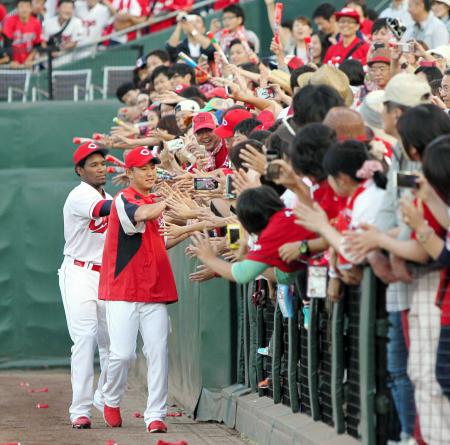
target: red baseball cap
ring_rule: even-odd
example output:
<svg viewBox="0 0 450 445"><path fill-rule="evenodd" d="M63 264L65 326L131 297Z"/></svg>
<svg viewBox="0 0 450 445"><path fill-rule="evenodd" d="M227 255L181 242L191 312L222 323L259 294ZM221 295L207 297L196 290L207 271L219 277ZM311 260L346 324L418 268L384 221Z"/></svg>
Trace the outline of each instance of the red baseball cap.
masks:
<svg viewBox="0 0 450 445"><path fill-rule="evenodd" d="M262 110L257 117L258 120L262 122L261 128L257 129L268 130L275 122L275 118L272 112L268 110Z"/></svg>
<svg viewBox="0 0 450 445"><path fill-rule="evenodd" d="M194 116L192 120L194 134L203 129L209 129L213 130L217 128L218 124L216 119L214 115L208 112L201 112Z"/></svg>
<svg viewBox="0 0 450 445"><path fill-rule="evenodd" d="M340 18L344 17L348 17L356 20L357 23L360 24L360 16L358 12L354 9L352 8L347 8L345 7L339 11L334 12L334 17L335 15L337 22Z"/></svg>
<svg viewBox="0 0 450 445"><path fill-rule="evenodd" d="M160 164L161 162L159 158L155 157L152 153L148 148L143 146L140 146L135 148L128 153L125 158L125 164L127 169L134 167L141 167L145 165L150 162L152 162L155 164Z"/></svg>
<svg viewBox="0 0 450 445"><path fill-rule="evenodd" d="M233 137L234 133L234 129L238 123L244 120L252 117L252 115L249 111L242 109L233 109L225 114L225 116L222 121L222 125L215 130L215 134L222 138L229 138Z"/></svg>
<svg viewBox="0 0 450 445"><path fill-rule="evenodd" d="M221 87L216 87L205 93L205 97L206 96L208 100L212 98L217 97L224 99L227 99L228 97L225 88Z"/></svg>
<svg viewBox="0 0 450 445"><path fill-rule="evenodd" d="M391 62L391 57L389 48L383 47L377 49L371 53L370 57L367 62L367 65L370 66L375 63L381 63L390 64Z"/></svg>
<svg viewBox="0 0 450 445"><path fill-rule="evenodd" d="M89 141L80 145L76 150L73 155L73 159L74 165L78 165L81 161L85 159L89 156L95 153L101 153L105 156L109 151L105 148L100 146L97 143Z"/></svg>

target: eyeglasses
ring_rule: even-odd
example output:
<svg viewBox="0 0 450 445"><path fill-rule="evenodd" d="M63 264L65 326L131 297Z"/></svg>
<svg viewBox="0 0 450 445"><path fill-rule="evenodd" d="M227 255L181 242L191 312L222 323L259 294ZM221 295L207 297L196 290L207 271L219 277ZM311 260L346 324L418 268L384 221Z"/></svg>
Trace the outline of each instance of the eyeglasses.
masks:
<svg viewBox="0 0 450 445"><path fill-rule="evenodd" d="M389 68L390 67L385 66L379 67L370 66L372 67L369 67L369 70L374 73L378 72L380 73L384 73L388 72Z"/></svg>
<svg viewBox="0 0 450 445"><path fill-rule="evenodd" d="M235 15L224 15L222 18L223 21L230 21L237 18L237 16Z"/></svg>
<svg viewBox="0 0 450 445"><path fill-rule="evenodd" d="M439 87L439 90L444 92L447 93L448 93L450 89L449 86L445 85L446 86Z"/></svg>

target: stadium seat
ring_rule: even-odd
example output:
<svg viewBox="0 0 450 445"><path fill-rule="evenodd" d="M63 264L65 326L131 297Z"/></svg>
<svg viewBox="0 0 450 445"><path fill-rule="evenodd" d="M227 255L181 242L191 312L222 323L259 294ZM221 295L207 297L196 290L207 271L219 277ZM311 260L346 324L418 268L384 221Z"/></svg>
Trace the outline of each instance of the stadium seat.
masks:
<svg viewBox="0 0 450 445"><path fill-rule="evenodd" d="M30 75L31 71L27 70L0 70L0 101L4 101L13 102L15 99L26 103L30 82Z"/></svg>

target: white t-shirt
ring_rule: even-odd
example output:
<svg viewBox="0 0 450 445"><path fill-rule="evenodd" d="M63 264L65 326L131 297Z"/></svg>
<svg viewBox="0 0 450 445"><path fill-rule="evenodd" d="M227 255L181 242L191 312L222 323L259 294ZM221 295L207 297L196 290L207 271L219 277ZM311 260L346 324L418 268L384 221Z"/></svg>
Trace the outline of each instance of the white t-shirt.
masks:
<svg viewBox="0 0 450 445"><path fill-rule="evenodd" d="M126 13L132 16L139 17L141 16L142 12L141 6L137 0L113 0L112 3L113 8L119 13ZM114 41L122 43L126 43L128 39L127 34L118 37L114 37Z"/></svg>
<svg viewBox="0 0 450 445"><path fill-rule="evenodd" d="M298 203L298 199L296 194L290 190L288 188L280 197L284 204L286 208L292 209L295 208Z"/></svg>
<svg viewBox="0 0 450 445"><path fill-rule="evenodd" d="M377 187L371 179L366 185L365 190L354 200L351 222L351 226L354 228L360 225L361 223L374 224L385 195L386 191Z"/></svg>
<svg viewBox="0 0 450 445"><path fill-rule="evenodd" d="M85 37L84 43L92 42L101 38L103 30L110 23L110 11L104 4L98 3L93 7L89 9L86 0L77 0L75 3L75 15L81 19L85 32L86 39Z"/></svg>
<svg viewBox="0 0 450 445"><path fill-rule="evenodd" d="M72 17L68 25L64 30L62 34L62 42L78 42L82 41L85 37L85 31L81 20L76 17ZM48 41L51 36L56 34L63 28L64 24L62 25L60 24L58 15L51 18L45 19L43 23L43 32L44 40Z"/></svg>
<svg viewBox="0 0 450 445"><path fill-rule="evenodd" d="M104 198L96 189L84 182L82 182L71 191L67 198L63 209L64 223L64 236L65 240L64 255L73 259L101 264L106 233L108 222L108 217L93 218L92 213L96 205L101 201L105 199L112 200L112 197L106 193Z"/></svg>

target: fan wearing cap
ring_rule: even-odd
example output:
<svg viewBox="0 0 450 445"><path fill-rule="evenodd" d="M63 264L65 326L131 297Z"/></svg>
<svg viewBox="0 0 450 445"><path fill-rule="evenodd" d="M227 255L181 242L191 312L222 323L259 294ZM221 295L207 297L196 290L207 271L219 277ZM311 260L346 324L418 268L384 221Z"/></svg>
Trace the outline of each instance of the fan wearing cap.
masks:
<svg viewBox="0 0 450 445"><path fill-rule="evenodd" d="M120 411L120 404L126 388L129 366L135 355L137 335L140 331L144 343L143 350L147 359L148 371L148 398L144 418L149 432L166 432L167 428L165 424L168 380L168 353L167 346L169 326L167 304L176 302L178 298L174 278L166 249L176 244L180 240L170 240L171 246L165 244L164 239L159 232L163 223L162 214L167 205L166 200L157 202L151 191L155 184L157 174L156 165L161 162L145 147L137 147L128 153L125 159L127 177L130 181L130 186L117 194L112 203L109 229L105 244L102 269L100 276L99 298L105 300L110 340L110 352L106 383L104 387L105 401L104 418L109 427L119 427L122 423Z"/></svg>
<svg viewBox="0 0 450 445"><path fill-rule="evenodd" d="M214 131L218 126L215 116L208 112L202 112L194 116L192 123L193 123L193 132L198 144L204 146L208 157L207 164L205 170L207 171L211 171L216 169L228 167L229 162L227 149L224 142Z"/></svg>
<svg viewBox="0 0 450 445"><path fill-rule="evenodd" d="M93 403L102 410L103 396L102 388L106 380L106 372L109 344L106 320L105 304L98 299L99 278L103 251L112 199L103 189L106 182L106 166L105 157L107 150L92 142L86 142L78 147L72 156L76 174L81 178L81 183L69 193L63 208L65 245L63 262L58 272L60 288L70 337L73 343L71 350L71 367L72 401L69 411L72 427L79 429L91 428L91 411ZM97 388L94 396L94 355L98 344L101 371Z"/></svg>
<svg viewBox="0 0 450 445"><path fill-rule="evenodd" d="M229 151L233 144L235 127L236 127L238 123L245 119L253 117L251 113L245 109L241 108L233 108L224 114L221 126L220 126L214 131L216 135L225 140L226 146Z"/></svg>
<svg viewBox="0 0 450 445"><path fill-rule="evenodd" d="M446 26L448 31L450 32L450 0L434 0L431 4L431 8L434 15L443 22Z"/></svg>
<svg viewBox="0 0 450 445"><path fill-rule="evenodd" d="M336 18L340 36L339 42L328 49L324 59L324 63L332 62L333 63L342 63L344 60L351 59L359 60L364 66L366 63L366 58L370 46L356 35L360 25L360 17L357 11L351 8L343 8L342 10L334 13Z"/></svg>
<svg viewBox="0 0 450 445"><path fill-rule="evenodd" d="M149 73L148 71L146 58L144 56L140 57L136 60L136 62L135 67L133 71L133 82L136 86L140 83L138 82L144 81L147 77Z"/></svg>
<svg viewBox="0 0 450 445"><path fill-rule="evenodd" d="M345 3L345 7L353 8L357 11L360 17L360 32L365 36L371 39L372 31L373 21L367 17L368 12L368 8L365 0L347 0Z"/></svg>
<svg viewBox="0 0 450 445"><path fill-rule="evenodd" d="M391 77L391 71L390 67L391 63L390 50L385 47L381 47L374 50L370 55L367 63L371 79L375 85L376 89L384 89Z"/></svg>
<svg viewBox="0 0 450 445"><path fill-rule="evenodd" d="M196 101L189 99L179 102L175 107L175 117L177 124L178 128L184 133L188 130L191 125L193 116L200 111L200 106Z"/></svg>

